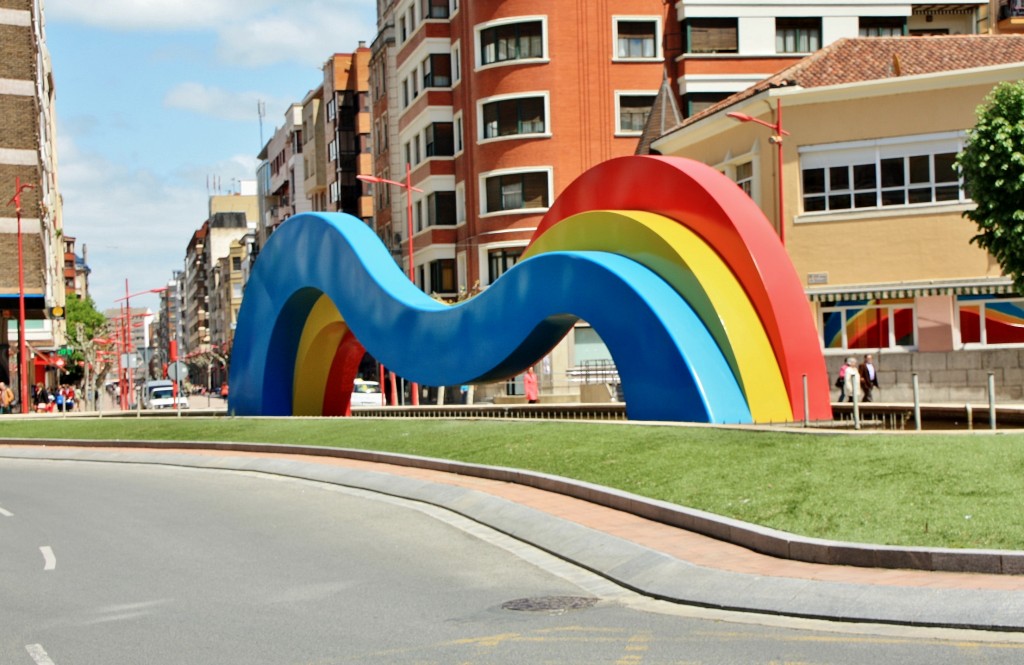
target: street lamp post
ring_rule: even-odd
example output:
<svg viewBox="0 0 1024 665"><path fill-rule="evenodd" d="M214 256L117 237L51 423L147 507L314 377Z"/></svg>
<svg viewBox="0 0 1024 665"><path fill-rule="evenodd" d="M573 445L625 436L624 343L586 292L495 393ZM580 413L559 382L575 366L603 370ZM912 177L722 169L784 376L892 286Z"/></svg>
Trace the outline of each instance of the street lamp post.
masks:
<svg viewBox="0 0 1024 665"><path fill-rule="evenodd" d="M404 183L375 176L363 175L356 175L357 179L366 182L377 184L385 184L398 187L406 191L408 259L409 266L408 273L411 282L416 285L414 255L413 230L412 199L412 192L423 192L423 190L413 186L411 180L411 165L406 162L406 177ZM414 381L411 385L412 405L419 405L418 386ZM381 377L383 389L383 377Z"/></svg>
<svg viewBox="0 0 1024 665"><path fill-rule="evenodd" d="M28 361L26 343L25 321L26 317L25 298L24 258L23 241L21 227L21 195L24 190L34 188L34 184L20 184L20 177L16 176L15 185L15 194L7 204L15 206L17 221L17 245L19 288L19 360L20 398L22 413L27 413L29 399L28 378Z"/></svg>
<svg viewBox="0 0 1024 665"><path fill-rule="evenodd" d="M122 409L125 408L126 396L134 394L134 369L128 361L128 353L131 346L131 319L130 298L142 295L162 293L167 290L167 286L160 287L139 292L132 294L129 293L129 283L127 277L125 280L125 298L115 299L115 302L125 301L125 322L124 326L125 334L125 349L124 353L126 362L129 366L127 369L128 381L128 392L126 393L122 387Z"/></svg>
<svg viewBox="0 0 1024 665"><path fill-rule="evenodd" d="M778 206L778 220L780 241L785 245L784 191L783 182L783 139L790 134L782 128L782 102L779 98L777 102L775 123L770 123L743 113L733 112L726 115L742 122L753 122L773 130L773 135L769 138L769 142L775 145L777 152L777 178L778 190L777 194Z"/></svg>

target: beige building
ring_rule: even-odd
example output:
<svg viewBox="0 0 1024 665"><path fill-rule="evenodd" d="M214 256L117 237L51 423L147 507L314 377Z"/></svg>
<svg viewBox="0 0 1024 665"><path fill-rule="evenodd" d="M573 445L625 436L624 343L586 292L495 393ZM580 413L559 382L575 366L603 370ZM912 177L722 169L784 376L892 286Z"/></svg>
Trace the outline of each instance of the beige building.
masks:
<svg viewBox="0 0 1024 665"><path fill-rule="evenodd" d="M952 164L985 96L998 82L1024 79L1024 36L967 36L843 39L777 74L697 114L651 144L656 152L693 158L718 168L755 199L781 236L803 282L816 317L830 370L835 372L844 357L873 353L879 368L883 401L910 400L913 373L919 375L922 399L934 402L985 400L989 372L995 375L999 400L1024 400L1024 303L994 260L970 241L977 228L962 216L972 205ZM784 135L780 174L773 129L729 115L742 114L775 126L780 110Z"/></svg>

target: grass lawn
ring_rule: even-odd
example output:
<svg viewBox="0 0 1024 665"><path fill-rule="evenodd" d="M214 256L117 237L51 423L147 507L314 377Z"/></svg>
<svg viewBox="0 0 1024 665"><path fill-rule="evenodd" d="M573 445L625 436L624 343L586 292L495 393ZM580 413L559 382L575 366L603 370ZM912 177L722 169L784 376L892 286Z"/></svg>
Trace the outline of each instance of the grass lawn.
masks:
<svg viewBox="0 0 1024 665"><path fill-rule="evenodd" d="M1024 550L1024 434L800 434L624 424L518 421L322 419L174 418L53 419L0 419L0 438L146 439L268 442L379 450L540 471L586 481L807 536L881 544Z"/></svg>

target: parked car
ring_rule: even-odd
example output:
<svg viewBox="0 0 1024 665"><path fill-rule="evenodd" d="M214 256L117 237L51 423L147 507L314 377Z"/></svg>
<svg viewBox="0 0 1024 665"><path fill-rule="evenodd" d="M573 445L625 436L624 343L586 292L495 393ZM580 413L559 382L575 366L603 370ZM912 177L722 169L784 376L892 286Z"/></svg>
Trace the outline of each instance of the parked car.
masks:
<svg viewBox="0 0 1024 665"><path fill-rule="evenodd" d="M142 403L144 408L149 409L161 409L174 408L175 404L174 389L174 383L169 380L155 380L146 382L143 387ZM188 409L189 405L188 400L180 390L177 397L177 408L182 409Z"/></svg>
<svg viewBox="0 0 1024 665"><path fill-rule="evenodd" d="M367 381L360 379L356 379L353 388L350 405L355 406L382 406L384 402L378 381Z"/></svg>

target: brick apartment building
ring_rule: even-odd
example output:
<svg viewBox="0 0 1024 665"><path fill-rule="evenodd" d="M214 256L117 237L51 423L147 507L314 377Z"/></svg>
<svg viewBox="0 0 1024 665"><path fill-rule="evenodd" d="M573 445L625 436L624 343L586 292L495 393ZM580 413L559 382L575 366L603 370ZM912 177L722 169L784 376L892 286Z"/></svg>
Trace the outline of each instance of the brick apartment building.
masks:
<svg viewBox="0 0 1024 665"><path fill-rule="evenodd" d="M15 193L15 181L33 186L21 192L21 226L24 261L24 282L26 317L26 339L33 357L29 362L29 382L46 381L46 365L35 352L47 351L65 342L64 322L47 319L49 308L64 304L64 246L60 237L62 232L61 201L58 190L53 76L46 44L41 0L0 0L0 201L0 267L0 370L0 381L17 384L19 298L18 225L15 205L8 205Z"/></svg>

